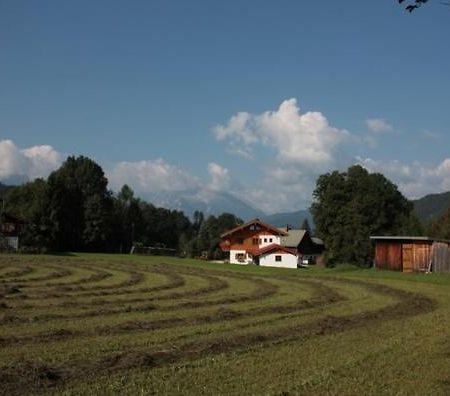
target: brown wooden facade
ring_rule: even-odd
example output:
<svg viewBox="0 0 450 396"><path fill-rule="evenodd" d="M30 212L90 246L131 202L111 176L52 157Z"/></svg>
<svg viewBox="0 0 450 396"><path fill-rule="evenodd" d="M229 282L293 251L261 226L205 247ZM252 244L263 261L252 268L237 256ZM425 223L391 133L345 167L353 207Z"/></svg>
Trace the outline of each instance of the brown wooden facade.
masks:
<svg viewBox="0 0 450 396"><path fill-rule="evenodd" d="M378 236L370 238L375 242L375 253L374 264L376 268L406 272L426 272L430 271L437 272L450 272L450 241L435 240L427 237L399 237Z"/></svg>

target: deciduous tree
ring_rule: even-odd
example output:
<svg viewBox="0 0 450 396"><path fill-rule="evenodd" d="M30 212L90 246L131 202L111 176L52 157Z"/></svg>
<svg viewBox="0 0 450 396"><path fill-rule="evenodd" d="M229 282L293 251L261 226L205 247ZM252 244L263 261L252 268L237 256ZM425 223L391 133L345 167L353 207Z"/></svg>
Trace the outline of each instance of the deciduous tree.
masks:
<svg viewBox="0 0 450 396"><path fill-rule="evenodd" d="M363 266L371 264L372 248L369 237L371 235L393 235L405 229L406 219L411 220L413 205L398 190L396 186L382 175L378 173L371 174L365 169L360 166L352 166L345 172L336 171L322 175L318 178L314 194L314 202L311 208L318 235L324 240L329 264L334 265L340 263L353 263Z"/></svg>

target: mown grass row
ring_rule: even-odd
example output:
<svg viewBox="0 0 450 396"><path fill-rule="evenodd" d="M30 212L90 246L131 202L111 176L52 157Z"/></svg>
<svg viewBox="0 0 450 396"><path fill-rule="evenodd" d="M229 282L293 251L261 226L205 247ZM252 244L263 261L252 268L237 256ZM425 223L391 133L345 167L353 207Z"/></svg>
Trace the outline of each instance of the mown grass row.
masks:
<svg viewBox="0 0 450 396"><path fill-rule="evenodd" d="M18 394L38 392L85 392L101 383L114 394L118 385L115 379L123 375L136 377L135 387L122 383L121 388L133 394L140 388L150 389L145 377L154 378L155 372L188 367L205 359L233 359L238 362L242 354L269 353L288 344L297 347L307 341L323 339L376 329L386 323L400 323L440 312L442 299L433 282L425 282L422 291L412 286L412 282L394 282L371 272L299 271L216 265L186 260L140 257L83 255L65 258L45 256L41 257L0 256L0 393ZM324 385L301 381L305 388L298 388L299 380L293 380L290 389L314 390ZM218 389L225 393L237 390L235 381L227 380ZM168 392L167 384L156 380L153 391ZM196 389L197 368L193 368L189 389ZM212 389L217 389L216 378L211 377ZM171 381L174 391L178 387L176 382ZM276 361L273 366L278 367L283 363ZM286 365L298 364L295 360Z"/></svg>

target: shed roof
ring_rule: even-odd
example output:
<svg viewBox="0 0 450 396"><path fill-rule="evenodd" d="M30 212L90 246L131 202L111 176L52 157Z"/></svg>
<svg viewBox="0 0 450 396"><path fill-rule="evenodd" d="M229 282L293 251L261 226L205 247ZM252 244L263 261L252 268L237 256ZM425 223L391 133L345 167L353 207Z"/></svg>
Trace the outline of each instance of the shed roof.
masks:
<svg viewBox="0 0 450 396"><path fill-rule="evenodd" d="M437 242L441 242L450 243L450 240L435 238L424 236L370 236L371 241L372 240L395 240L402 241L400 240L413 241L424 241Z"/></svg>

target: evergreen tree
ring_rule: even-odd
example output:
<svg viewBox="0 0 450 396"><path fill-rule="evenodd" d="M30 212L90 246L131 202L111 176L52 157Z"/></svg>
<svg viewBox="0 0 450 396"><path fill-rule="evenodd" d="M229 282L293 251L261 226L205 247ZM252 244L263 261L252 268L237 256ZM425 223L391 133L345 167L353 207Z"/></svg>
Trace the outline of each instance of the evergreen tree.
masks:
<svg viewBox="0 0 450 396"><path fill-rule="evenodd" d="M300 229L306 230L310 235L312 233L312 231L307 218L305 218L301 224Z"/></svg>

